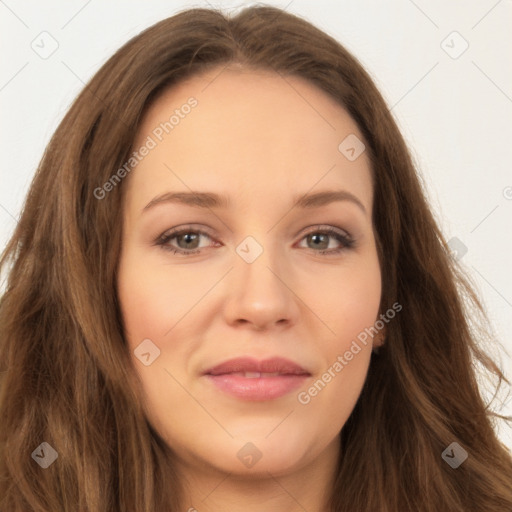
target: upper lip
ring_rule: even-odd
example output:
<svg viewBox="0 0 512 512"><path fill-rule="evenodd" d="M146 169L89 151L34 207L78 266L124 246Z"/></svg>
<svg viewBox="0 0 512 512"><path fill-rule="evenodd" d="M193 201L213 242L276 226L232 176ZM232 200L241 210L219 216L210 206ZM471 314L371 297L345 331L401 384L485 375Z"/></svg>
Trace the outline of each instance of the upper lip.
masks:
<svg viewBox="0 0 512 512"><path fill-rule="evenodd" d="M249 357L240 357L228 360L208 369L203 374L218 375L241 372L278 373L284 375L310 375L310 373L298 364L285 358L279 357L275 357L263 360L259 360Z"/></svg>

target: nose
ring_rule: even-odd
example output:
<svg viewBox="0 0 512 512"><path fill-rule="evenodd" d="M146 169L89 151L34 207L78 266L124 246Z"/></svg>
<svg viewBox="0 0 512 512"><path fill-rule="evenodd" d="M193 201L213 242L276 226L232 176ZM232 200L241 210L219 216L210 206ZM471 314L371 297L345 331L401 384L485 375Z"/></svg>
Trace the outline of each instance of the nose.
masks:
<svg viewBox="0 0 512 512"><path fill-rule="evenodd" d="M299 313L298 295L294 288L290 272L284 272L282 267L286 267L283 257L271 252L270 249L265 248L260 256L250 264L235 253L234 269L230 272L227 284L228 294L224 309L225 318L228 324L235 327L246 326L254 330L261 331L281 326L285 328L297 323Z"/></svg>

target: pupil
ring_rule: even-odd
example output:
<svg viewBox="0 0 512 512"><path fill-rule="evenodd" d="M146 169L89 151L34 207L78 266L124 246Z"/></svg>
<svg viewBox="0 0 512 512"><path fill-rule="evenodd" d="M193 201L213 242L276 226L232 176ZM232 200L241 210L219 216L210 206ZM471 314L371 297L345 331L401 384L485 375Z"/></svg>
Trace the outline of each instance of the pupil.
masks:
<svg viewBox="0 0 512 512"><path fill-rule="evenodd" d="M196 242L198 238L196 234L186 233L188 234L182 235L182 236L187 244L191 242L191 241L194 242L194 238ZM187 247L185 248L189 248L191 247ZM195 246L194 247L195 249Z"/></svg>
<svg viewBox="0 0 512 512"><path fill-rule="evenodd" d="M325 249L326 249L328 245L328 241L326 246L325 241L326 235L322 234L314 234L309 236L312 238L310 239L317 240L322 237L324 237L324 243L322 247L320 248ZM315 245L317 246L317 249L319 246L315 241ZM321 240L320 243L322 243Z"/></svg>

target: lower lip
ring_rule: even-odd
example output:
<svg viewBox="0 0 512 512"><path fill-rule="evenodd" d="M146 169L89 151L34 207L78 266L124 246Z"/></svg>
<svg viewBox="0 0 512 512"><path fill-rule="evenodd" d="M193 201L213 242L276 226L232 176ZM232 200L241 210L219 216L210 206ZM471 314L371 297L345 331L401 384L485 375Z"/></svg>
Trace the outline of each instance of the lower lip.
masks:
<svg viewBox="0 0 512 512"><path fill-rule="evenodd" d="M222 375L206 375L210 381L214 383L221 391L241 399L259 401L275 399L285 395L300 387L310 375L286 375L270 377L249 378L238 375L228 374Z"/></svg>

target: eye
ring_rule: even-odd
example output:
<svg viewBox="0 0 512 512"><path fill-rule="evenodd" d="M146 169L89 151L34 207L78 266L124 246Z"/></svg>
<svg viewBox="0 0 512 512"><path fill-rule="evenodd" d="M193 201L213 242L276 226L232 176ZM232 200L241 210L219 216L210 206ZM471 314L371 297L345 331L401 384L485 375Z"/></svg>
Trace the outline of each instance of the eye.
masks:
<svg viewBox="0 0 512 512"><path fill-rule="evenodd" d="M201 253L199 246L202 236L204 238L212 238L207 232L189 227L186 227L181 229L175 229L165 233L157 239L156 244L162 247L162 249L174 252L174 254L182 254L186 255L193 254ZM174 240L176 240L177 247L169 243Z"/></svg>
<svg viewBox="0 0 512 512"><path fill-rule="evenodd" d="M306 244L311 243L315 252L322 255L336 254L354 247L355 242L348 233L329 226L315 226L313 230L309 231L302 240L306 239ZM338 244L338 246L334 248L330 247L330 239L334 239Z"/></svg>
<svg viewBox="0 0 512 512"><path fill-rule="evenodd" d="M155 245L159 246L164 250L173 252L173 254L181 254L187 256L201 253L205 246L200 247L201 239L212 239L212 235L205 231L188 226L180 229L176 228L163 234L155 241ZM353 247L355 243L348 233L329 226L315 226L314 230L310 230L301 240L305 240L308 247L315 253L322 255L329 255L336 254ZM330 247L332 238L335 242L336 247ZM222 245L217 242L214 243L218 246Z"/></svg>

